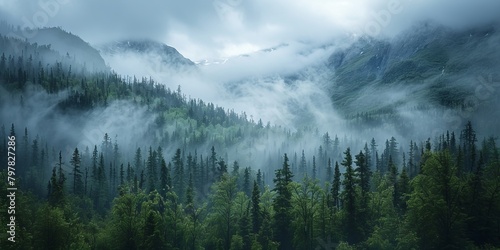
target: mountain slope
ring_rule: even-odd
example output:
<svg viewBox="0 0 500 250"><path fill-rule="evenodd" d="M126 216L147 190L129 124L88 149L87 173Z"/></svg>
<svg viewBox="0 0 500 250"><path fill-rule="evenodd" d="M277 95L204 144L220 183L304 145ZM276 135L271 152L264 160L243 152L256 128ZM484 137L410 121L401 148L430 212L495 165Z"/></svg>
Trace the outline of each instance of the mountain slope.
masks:
<svg viewBox="0 0 500 250"><path fill-rule="evenodd" d="M133 53L137 54L148 55L152 54L160 57L161 62L171 67L177 68L183 66L194 66L193 62L182 55L174 48L162 43L156 41L144 39L145 40L125 40L112 43L101 46L102 52L107 55L112 56L123 53Z"/></svg>
<svg viewBox="0 0 500 250"><path fill-rule="evenodd" d="M53 27L49 28L42 28L34 30L30 30L29 33L34 35L25 39L30 43L35 43L39 45L50 45L50 48L58 52L63 56L68 56L78 63L86 66L87 70L94 72L104 71L109 69L98 51L78 36L66 31L65 31L58 27ZM8 36L13 34L18 37L22 32L12 26L10 26L4 22L0 24L0 33ZM20 37L24 38L26 37L21 35Z"/></svg>
<svg viewBox="0 0 500 250"><path fill-rule="evenodd" d="M485 77L496 74L500 60L500 53L497 48L500 39L500 35L494 25L472 29L459 31L453 30L430 23L423 23L389 41L363 37L347 49L333 53L328 61L328 68L334 72L330 89L333 103L346 113L365 111L377 111L389 108L396 103L413 105L424 104L430 104L448 107L455 107L463 104L468 95L474 94L478 77ZM380 100L380 97L390 93L395 91L393 100Z"/></svg>

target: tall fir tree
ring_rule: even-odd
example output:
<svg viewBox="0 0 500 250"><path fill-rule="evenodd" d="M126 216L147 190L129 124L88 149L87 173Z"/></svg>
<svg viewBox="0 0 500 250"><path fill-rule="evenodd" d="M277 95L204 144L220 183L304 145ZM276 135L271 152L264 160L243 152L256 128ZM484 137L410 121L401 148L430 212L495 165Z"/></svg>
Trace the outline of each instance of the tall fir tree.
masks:
<svg viewBox="0 0 500 250"><path fill-rule="evenodd" d="M262 216L260 208L260 189L257 183L258 182L254 180L254 182L252 194L252 205L251 209L252 219L252 226L253 234L257 234L260 230L260 229L262 222Z"/></svg>
<svg viewBox="0 0 500 250"><path fill-rule="evenodd" d="M280 243L279 248L283 250L292 249L292 235L291 226L292 220L291 211L292 207L291 200L292 195L291 190L290 183L292 183L292 179L293 175L290 170L288 159L287 155L285 153L284 157L283 168L276 170L274 182L275 186L274 191L276 192L276 196L273 202L274 212L275 210L274 223L274 227L275 237L276 241Z"/></svg>
<svg viewBox="0 0 500 250"><path fill-rule="evenodd" d="M75 148L70 163L73 167L72 176L73 174L73 193L76 195L83 195L84 191L83 181L82 179L81 162L81 158L78 149L79 148Z"/></svg>
<svg viewBox="0 0 500 250"><path fill-rule="evenodd" d="M345 213L345 218L343 224L345 230L346 238L347 242L351 244L357 244L360 240L360 234L358 224L358 210L357 205L356 184L358 181L354 170L352 166L352 158L350 148L347 148L344 153L345 157L341 163L341 165L345 167L344 179L342 183L343 189L342 195L342 199L343 209Z"/></svg>
<svg viewBox="0 0 500 250"><path fill-rule="evenodd" d="M184 178L184 163L182 159L181 153L181 149L179 147L172 159L174 170L173 183L172 181L174 191L177 195L178 196L180 201L183 202L184 200L184 192L185 194L184 185L185 187Z"/></svg>

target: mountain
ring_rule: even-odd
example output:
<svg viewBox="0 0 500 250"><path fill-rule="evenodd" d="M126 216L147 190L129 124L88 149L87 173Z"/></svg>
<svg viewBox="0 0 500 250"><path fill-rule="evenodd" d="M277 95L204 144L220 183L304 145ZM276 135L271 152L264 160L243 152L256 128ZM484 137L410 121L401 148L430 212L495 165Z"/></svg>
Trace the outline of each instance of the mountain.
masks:
<svg viewBox="0 0 500 250"><path fill-rule="evenodd" d="M271 112L276 118L292 122L283 127L234 111L197 98L186 97L179 86L175 92L152 77L132 77L111 71L90 72L62 51L0 34L0 132L4 141L0 145L0 162L8 163L0 171L0 189L8 190L9 195L0 196L0 205L4 211L9 231L0 232L1 249L279 249L310 249L329 248L408 249L455 248L476 249L500 247L500 158L496 138L498 134L498 103L491 93L498 87L495 72L498 55L493 48L499 43L494 29L479 29L467 35L439 27L424 27L420 30L386 41L363 38L347 49L339 50L326 60L313 57L316 68L290 59L282 63L298 65L295 70L272 67L279 54L247 62L246 67L270 67L269 71L254 71L245 76L234 67L226 71L244 79L233 84L235 95L227 96L224 87L201 77L208 88L186 79L203 93L215 88L218 98L248 99L245 108ZM339 109L380 112L414 104L451 107L472 96L492 109L476 109L493 128L493 136L487 138L470 122L458 127L439 124L436 113L423 117L418 112L398 121L399 126L391 126L403 112L392 112L389 121L379 114L376 121L362 120L365 114L335 121L330 99L319 85L326 82ZM150 66L136 59L170 59L163 65L194 67L188 62L172 61L179 53L158 43L126 42L113 46L106 54L133 67ZM290 129L295 123L288 113L309 121L295 131ZM463 89L464 100L451 90L449 101L441 91L453 89ZM360 119L367 129L357 130ZM178 76L179 69L168 72ZM297 73L287 77L286 72Z"/></svg>
<svg viewBox="0 0 500 250"><path fill-rule="evenodd" d="M498 26L490 25L472 29L455 30L427 22L415 26L410 30L390 40L381 40L368 37L363 37L346 49L340 50L333 53L328 60L327 65L331 75L329 89L333 103L345 113L390 110L405 105L431 104L449 108L464 105L468 97L475 94L479 80L491 78L497 76L500 54L497 48L500 38L498 31ZM388 93L393 93L392 97L388 97Z"/></svg>
<svg viewBox="0 0 500 250"><path fill-rule="evenodd" d="M162 63L169 67L174 68L178 68L186 66L193 66L196 64L190 60L186 58L181 54L174 48L160 42L155 41L146 39L141 40L126 40L114 42L107 44L99 46L103 54L107 56L114 56L125 53L130 53L140 55L153 55L159 57Z"/></svg>
<svg viewBox="0 0 500 250"><path fill-rule="evenodd" d="M31 43L35 43L39 45L50 45L50 48L58 52L63 56L68 56L78 63L86 66L87 70L94 72L104 71L109 69L98 51L88 43L80 38L80 37L69 32L63 30L59 27L43 28L32 30L29 31L30 36L24 36L20 30L8 25L4 22L0 24L0 33L9 36L26 39L27 42Z"/></svg>

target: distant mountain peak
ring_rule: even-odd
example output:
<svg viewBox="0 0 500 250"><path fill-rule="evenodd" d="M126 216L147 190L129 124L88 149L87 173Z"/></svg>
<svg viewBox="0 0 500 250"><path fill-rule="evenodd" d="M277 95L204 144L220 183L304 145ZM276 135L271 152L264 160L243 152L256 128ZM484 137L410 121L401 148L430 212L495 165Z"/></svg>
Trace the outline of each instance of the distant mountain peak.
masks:
<svg viewBox="0 0 500 250"><path fill-rule="evenodd" d="M147 54L151 53L155 55L160 57L163 62L170 65L180 65L185 66L190 65L194 66L196 64L190 60L186 58L181 54L174 48L163 43L149 39L128 39L126 40L116 41L105 45L100 47L103 53L113 55L121 53L128 53L128 52L140 54Z"/></svg>
<svg viewBox="0 0 500 250"><path fill-rule="evenodd" d="M36 34L26 40L31 43L36 43L39 45L50 45L50 48L62 55L69 55L75 59L78 63L85 64L90 71L105 71L109 69L106 65L98 50L97 50L88 43L78 36L70 32L64 30L60 27L46 27L30 31ZM4 22L5 23L0 24L0 33L6 35L13 34L17 35L21 31L13 26L11 26Z"/></svg>

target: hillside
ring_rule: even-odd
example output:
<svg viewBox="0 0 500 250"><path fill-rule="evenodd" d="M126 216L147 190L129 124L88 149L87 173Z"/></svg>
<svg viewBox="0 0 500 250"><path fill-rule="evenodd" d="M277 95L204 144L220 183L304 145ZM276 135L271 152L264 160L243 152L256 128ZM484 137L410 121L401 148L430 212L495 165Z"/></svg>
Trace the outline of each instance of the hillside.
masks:
<svg viewBox="0 0 500 250"><path fill-rule="evenodd" d="M478 28L462 30L454 30L431 23L422 23L390 40L379 40L367 37L363 37L347 49L335 52L328 61L328 66L332 71L332 82L330 89L333 103L346 113L363 111L374 112L386 109L393 109L403 105L416 106L421 104L436 105L448 108L452 108L463 105L467 96L473 94L478 85L479 77L489 78L494 76L493 82L498 82L498 69L500 54L496 45L500 40L500 36L495 25ZM382 101L378 97L385 96L394 89L400 97L388 102Z"/></svg>
<svg viewBox="0 0 500 250"><path fill-rule="evenodd" d="M0 219L8 227L0 232L0 245L5 249L116 249L305 250L325 248L350 249L488 249L500 247L500 157L498 143L498 95L481 96L470 82L478 74L492 75L487 81L496 83L497 35L491 28L469 34L470 40L464 41L463 33L425 25L423 30L387 42L364 38L348 48L334 53L325 67L315 65L290 75L271 74L217 85L204 77L193 83L196 89L202 83L213 89L219 98L232 98L216 87L230 88L251 107L258 106L291 123L281 126L193 97L187 97L182 86L172 89L149 76L121 75L107 67L96 67L102 59L97 51L76 36L56 28L41 29L37 40L51 43L45 45L0 35L0 139L1 182ZM106 56L129 60L154 56L162 63L157 69L173 75L181 68L187 76L196 66L173 48L151 41L123 41L108 48ZM470 108L464 100L471 94L482 102L469 112L471 118L485 122L478 124L463 117L450 123L444 115L448 110ZM274 55L270 50L238 59ZM90 57L72 56L73 50L81 53L88 52ZM333 103L326 97L322 91L331 91ZM286 112L294 113L292 119L282 116ZM130 65L140 67L144 60ZM337 108L344 116L336 117Z"/></svg>
<svg viewBox="0 0 500 250"><path fill-rule="evenodd" d="M108 69L104 60L96 49L76 35L69 32L65 31L58 27L40 28L34 30L30 30L27 34L31 35L28 37L24 36L19 29L2 22L0 25L0 34L7 36L12 36L16 38L26 38L29 43L35 43L38 45L47 45L62 56L66 56L72 59L76 63L83 65L85 64L86 69L92 72L100 72Z"/></svg>

